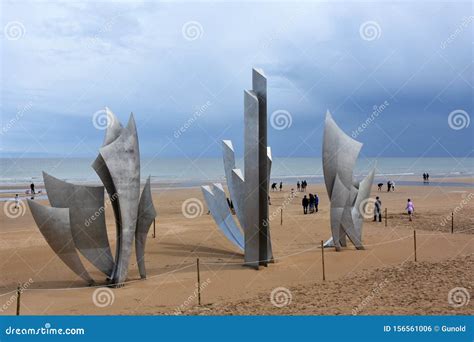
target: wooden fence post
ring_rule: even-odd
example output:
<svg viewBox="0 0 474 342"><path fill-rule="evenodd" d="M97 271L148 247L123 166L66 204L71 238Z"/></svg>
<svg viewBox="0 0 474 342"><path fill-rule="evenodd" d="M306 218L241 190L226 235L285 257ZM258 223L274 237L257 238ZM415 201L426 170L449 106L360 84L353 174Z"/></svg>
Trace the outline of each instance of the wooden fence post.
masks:
<svg viewBox="0 0 474 342"><path fill-rule="evenodd" d="M387 208L385 208L385 227L387 227L387 223L388 215Z"/></svg>
<svg viewBox="0 0 474 342"><path fill-rule="evenodd" d="M201 293L200 276L200 267L199 258L197 258L197 276L198 294L198 305L201 306Z"/></svg>
<svg viewBox="0 0 474 342"><path fill-rule="evenodd" d="M22 292L21 288L21 284L19 283L17 287L17 298L16 315L19 316L20 314L20 310L21 296L21 292Z"/></svg>
<svg viewBox="0 0 474 342"><path fill-rule="evenodd" d="M325 281L325 270L324 253L324 244L323 240L321 240L321 244L322 256L322 267L323 277L323 281Z"/></svg>
<svg viewBox="0 0 474 342"><path fill-rule="evenodd" d="M280 225L284 224L283 223L283 208L281 208L281 218Z"/></svg>
<svg viewBox="0 0 474 342"><path fill-rule="evenodd" d="M454 212L452 212L451 219L451 232L453 235L454 231Z"/></svg>
<svg viewBox="0 0 474 342"><path fill-rule="evenodd" d="M156 236L156 229L155 218L153 221L153 238L157 237Z"/></svg>
<svg viewBox="0 0 474 342"><path fill-rule="evenodd" d="M417 262L417 253L416 238L416 230L414 229L413 233L414 233L413 237L414 235L414 261Z"/></svg>

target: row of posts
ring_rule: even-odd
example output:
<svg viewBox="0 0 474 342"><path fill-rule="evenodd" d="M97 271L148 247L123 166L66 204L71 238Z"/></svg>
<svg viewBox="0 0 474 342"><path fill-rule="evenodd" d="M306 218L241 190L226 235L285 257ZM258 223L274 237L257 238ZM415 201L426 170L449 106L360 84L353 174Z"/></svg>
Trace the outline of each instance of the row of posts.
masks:
<svg viewBox="0 0 474 342"><path fill-rule="evenodd" d="M384 210L384 222L386 228L388 225L388 211L386 207ZM451 232L453 235L454 231L454 212L452 212L451 215ZM283 208L281 208L280 211L281 214L280 225L283 225ZM155 235L152 236L155 237Z"/></svg>

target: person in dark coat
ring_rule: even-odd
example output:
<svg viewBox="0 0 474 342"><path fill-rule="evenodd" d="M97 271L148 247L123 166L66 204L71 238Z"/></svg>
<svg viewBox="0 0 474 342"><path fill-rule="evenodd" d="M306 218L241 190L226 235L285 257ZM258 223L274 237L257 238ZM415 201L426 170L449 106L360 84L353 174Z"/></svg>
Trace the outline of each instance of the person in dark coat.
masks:
<svg viewBox="0 0 474 342"><path fill-rule="evenodd" d="M309 196L309 213L314 213L314 207L315 201L314 197L312 193L310 193Z"/></svg>
<svg viewBox="0 0 474 342"><path fill-rule="evenodd" d="M302 198L302 203L304 214L307 214L308 212L309 201L306 195L305 194L303 200Z"/></svg>
<svg viewBox="0 0 474 342"><path fill-rule="evenodd" d="M381 207L382 203L379 197L377 195L374 205L374 220L372 221L376 222L378 218L378 222L382 222Z"/></svg>

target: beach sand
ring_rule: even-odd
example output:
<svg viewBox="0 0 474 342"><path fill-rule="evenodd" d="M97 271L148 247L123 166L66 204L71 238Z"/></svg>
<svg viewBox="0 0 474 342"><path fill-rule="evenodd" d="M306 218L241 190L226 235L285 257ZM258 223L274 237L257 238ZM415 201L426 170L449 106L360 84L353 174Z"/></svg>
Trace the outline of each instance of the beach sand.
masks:
<svg viewBox="0 0 474 342"><path fill-rule="evenodd" d="M339 253L330 248L324 250L326 280L322 281L321 241L330 237L328 203L327 195L323 184L309 185L307 192L317 192L320 198L320 210L317 214L303 215L301 206L302 192L290 201L290 185L284 183L284 192L271 192L271 230L275 263L257 271L242 266L243 256L219 231L209 215L199 188L179 189L154 189L153 196L158 215L156 222L156 238L152 238L153 226L150 230L146 251L147 280L139 280L136 261L132 255L128 282L124 288L111 289L111 300L101 306L100 293L107 295L105 287L88 287L57 258L39 232L25 203L24 215L14 218L7 217L4 209L0 213L0 314L15 314L16 301L9 292L15 289L18 282L27 283L27 288L21 295L21 313L37 315L184 314L352 314L355 309L357 314L474 314L473 300L458 308L448 304L448 292L455 287L465 288L472 297L474 280L473 272L474 192L472 188L439 186L398 186L395 192L378 191L373 186L372 197L379 195L388 212L388 225L365 220L363 238L366 249L358 252L350 245ZM270 293L279 286L289 290L292 301L280 309L270 302ZM182 212L183 201L196 197L203 205L202 215L187 219ZM200 258L202 307L197 308L196 273L196 258ZM109 238L114 251L115 227L111 206L106 208ZM415 213L413 222L409 222L404 210L407 197L414 201ZM105 283L104 276L82 257L87 268L100 285ZM413 229L416 233L418 262L414 262ZM451 214L454 210L454 234L451 234ZM282 202L283 206L283 225L279 222ZM472 179L461 179L457 181L472 183Z"/></svg>

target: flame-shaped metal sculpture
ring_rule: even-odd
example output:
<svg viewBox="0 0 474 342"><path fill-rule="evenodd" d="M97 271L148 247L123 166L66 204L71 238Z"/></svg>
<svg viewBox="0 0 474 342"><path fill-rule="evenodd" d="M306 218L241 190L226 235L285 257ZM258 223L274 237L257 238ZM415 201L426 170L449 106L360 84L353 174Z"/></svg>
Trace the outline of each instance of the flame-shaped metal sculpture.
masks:
<svg viewBox="0 0 474 342"><path fill-rule="evenodd" d="M135 122L132 113L127 126L123 128L117 117L106 107L106 112L108 125L103 145L100 149L99 154L92 166L105 186L88 186L71 184L53 177L43 172L44 183L51 207L47 207L30 200L28 202L33 216L41 232L51 247L72 271L91 284L92 280L77 254L77 250L108 278L110 284L119 285L126 281L134 239L139 273L142 278L146 277L144 258L145 241L151 224L156 216L152 200L149 177L140 197L140 163L138 137ZM116 227L116 243L115 260L112 255L107 234L105 218L104 187L107 191L114 212Z"/></svg>
<svg viewBox="0 0 474 342"><path fill-rule="evenodd" d="M330 201L330 220L332 236L324 245L326 247L334 247L339 251L341 247L346 247L346 235L357 249L363 249L362 240L362 233L363 215L361 208L370 195L371 188L373 181L375 172L375 168L360 182L353 181L353 171L358 155L363 144L351 138L342 131L337 125L328 110L326 116L323 143L323 170L326 187Z"/></svg>
<svg viewBox="0 0 474 342"><path fill-rule="evenodd" d="M231 140L223 140L223 154L224 166L228 189L233 206L240 224L240 228L236 223L229 208L224 190L221 184L214 184L212 188L208 186L202 186L203 194L211 214L219 227L228 240L244 252L245 265L257 268L261 265L266 266L269 262L273 262L273 256L269 229L268 200L268 193L271 165L271 151L267 144L267 103L266 78L262 71L253 69L252 85L254 90L244 90L244 122L245 158L244 177L241 170L236 168L234 151Z"/></svg>

